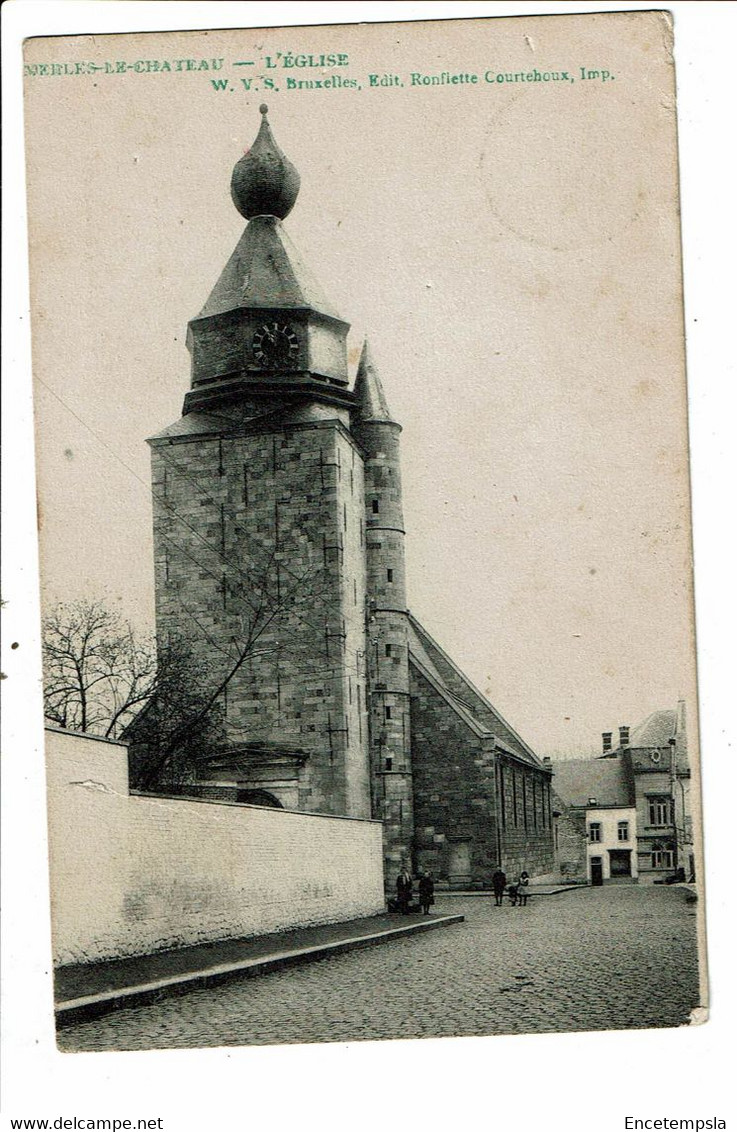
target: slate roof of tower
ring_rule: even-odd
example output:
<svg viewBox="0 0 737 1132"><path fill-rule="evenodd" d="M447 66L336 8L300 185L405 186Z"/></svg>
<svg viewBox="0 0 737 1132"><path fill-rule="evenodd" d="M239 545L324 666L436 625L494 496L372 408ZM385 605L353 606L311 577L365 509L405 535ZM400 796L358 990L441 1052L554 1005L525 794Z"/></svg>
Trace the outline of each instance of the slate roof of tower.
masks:
<svg viewBox="0 0 737 1132"><path fill-rule="evenodd" d="M336 417L334 408L316 403L310 398L295 398L292 403L273 409L269 408L261 412L248 410L240 416L194 411L187 414L148 439L152 441L192 436L218 436L241 435L262 429L294 427L304 424L316 424L323 420L332 420Z"/></svg>
<svg viewBox="0 0 737 1132"><path fill-rule="evenodd" d="M198 317L202 318L242 307L301 309L308 308L340 320L340 317L327 298L278 219L272 216L256 216L249 222Z"/></svg>
<svg viewBox="0 0 737 1132"><path fill-rule="evenodd" d="M410 662L424 675L443 688L444 697L464 720L479 734L493 734L497 741L497 745L522 761L537 767L542 767L542 763L532 750L511 727L493 705L472 683L416 619L410 614L408 619L409 625L409 648Z"/></svg>
<svg viewBox="0 0 737 1132"><path fill-rule="evenodd" d="M587 806L590 798L595 798L598 807L628 807L634 805L634 789L630 772L623 757L610 759L591 758L580 760L561 760L553 764L554 775L552 785L554 790L562 800L573 806Z"/></svg>

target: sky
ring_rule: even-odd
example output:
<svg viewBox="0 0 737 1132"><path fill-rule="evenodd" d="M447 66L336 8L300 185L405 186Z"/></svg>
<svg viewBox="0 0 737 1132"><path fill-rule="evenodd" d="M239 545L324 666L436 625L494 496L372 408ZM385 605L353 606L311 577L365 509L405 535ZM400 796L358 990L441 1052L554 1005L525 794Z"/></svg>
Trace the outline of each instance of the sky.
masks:
<svg viewBox="0 0 737 1132"><path fill-rule="evenodd" d="M395 26L194 33L175 44L163 36L32 42L27 62L225 59L222 70L29 76L26 107L42 573L46 603L100 595L145 633L154 627L148 437L178 417L189 379L185 323L199 312L244 226L228 197L231 167L255 137L264 98L277 141L302 174L301 196L284 225L351 330L353 364L367 335L402 436L409 603L413 612L540 756L598 753L601 735L686 697L695 715L687 448L672 69L661 15L605 17L414 24L412 39ZM278 53L347 53L349 65L327 71L360 83L362 89L286 89L295 69L276 68L280 90L265 92L264 56ZM571 73L577 81L499 83L486 74ZM438 75L478 74L478 83L412 85L411 74ZM246 92L234 62L254 60L252 89ZM581 79L581 65L615 78ZM369 74L406 83L371 87ZM211 78L223 76L229 87L215 91Z"/></svg>

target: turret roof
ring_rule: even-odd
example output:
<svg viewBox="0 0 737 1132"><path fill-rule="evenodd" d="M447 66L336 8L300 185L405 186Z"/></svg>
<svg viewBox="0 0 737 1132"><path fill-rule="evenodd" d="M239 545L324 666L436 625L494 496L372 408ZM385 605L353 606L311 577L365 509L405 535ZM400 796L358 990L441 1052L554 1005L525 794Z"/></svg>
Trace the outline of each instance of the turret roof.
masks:
<svg viewBox="0 0 737 1132"><path fill-rule="evenodd" d="M370 352L368 341L364 341L361 357L359 363L354 390L354 395L356 402L356 415L359 420L366 421L393 421L379 375Z"/></svg>

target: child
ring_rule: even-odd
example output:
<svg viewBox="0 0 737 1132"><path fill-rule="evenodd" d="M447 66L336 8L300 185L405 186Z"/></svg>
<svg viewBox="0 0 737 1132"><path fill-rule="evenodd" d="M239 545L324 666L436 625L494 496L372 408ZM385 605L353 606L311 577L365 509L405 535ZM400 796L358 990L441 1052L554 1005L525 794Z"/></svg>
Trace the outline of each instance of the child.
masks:
<svg viewBox="0 0 737 1132"><path fill-rule="evenodd" d="M419 880L419 901L424 914L428 914L430 906L434 903L434 881L431 873L424 871Z"/></svg>

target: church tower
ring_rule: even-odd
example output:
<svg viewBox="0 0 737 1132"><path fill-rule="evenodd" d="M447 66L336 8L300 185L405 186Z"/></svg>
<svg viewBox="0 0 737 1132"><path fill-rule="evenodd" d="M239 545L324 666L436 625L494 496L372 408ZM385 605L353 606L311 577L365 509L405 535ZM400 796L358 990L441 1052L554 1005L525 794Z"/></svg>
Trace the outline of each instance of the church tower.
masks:
<svg viewBox="0 0 737 1132"><path fill-rule="evenodd" d="M250 801L262 796L281 806L363 817L371 816L366 651L366 591L364 462L350 425L356 399L348 389L346 342L348 324L340 318L304 265L282 224L298 197L299 175L274 141L263 105L261 127L253 147L236 163L231 182L232 199L248 224L200 314L189 322L187 342L191 355L191 383L180 420L149 441L152 451L157 636L160 644L183 638L202 663L217 697L227 739L222 755L201 769L209 791Z"/></svg>
<svg viewBox="0 0 737 1132"><path fill-rule="evenodd" d="M290 242L283 223L297 200L300 176L275 143L264 107L256 143L234 166L230 193L247 226L200 313L187 326L192 376L180 420L150 440L152 458L157 637L161 648L181 642L198 663L208 701L217 705L223 738L203 751L188 791L243 802L382 820L387 883L392 887L400 867L431 869L440 885L483 888L494 866L546 874L554 861L549 770L407 609L399 425L392 417L368 344L364 345L353 390L348 385L347 324L332 306Z"/></svg>

